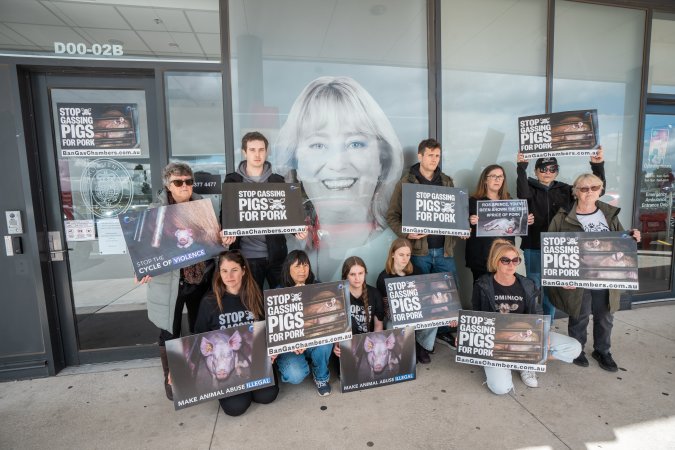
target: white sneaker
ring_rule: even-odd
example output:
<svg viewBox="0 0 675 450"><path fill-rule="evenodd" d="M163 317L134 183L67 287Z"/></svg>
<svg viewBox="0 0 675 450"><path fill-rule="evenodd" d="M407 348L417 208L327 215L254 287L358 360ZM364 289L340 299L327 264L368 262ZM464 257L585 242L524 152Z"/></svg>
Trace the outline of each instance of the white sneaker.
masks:
<svg viewBox="0 0 675 450"><path fill-rule="evenodd" d="M523 383L527 386L531 388L537 388L538 386L538 382L537 377L535 372L531 371L521 371L520 374L521 379Z"/></svg>

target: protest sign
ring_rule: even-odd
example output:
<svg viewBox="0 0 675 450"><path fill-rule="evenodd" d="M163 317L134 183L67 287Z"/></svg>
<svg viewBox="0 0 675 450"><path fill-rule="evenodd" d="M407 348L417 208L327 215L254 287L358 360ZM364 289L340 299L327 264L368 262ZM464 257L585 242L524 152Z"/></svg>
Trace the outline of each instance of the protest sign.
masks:
<svg viewBox="0 0 675 450"><path fill-rule="evenodd" d="M522 236L527 235L528 225L527 226L528 208L526 200L478 200L477 207L478 222L476 228L476 234L478 237L491 236Z"/></svg>
<svg viewBox="0 0 675 450"><path fill-rule="evenodd" d="M423 329L447 325L457 317L457 311L461 308L460 297L452 273L435 273L429 274L390 278L385 279L385 285L394 329L410 325L414 325L416 329Z"/></svg>
<svg viewBox="0 0 675 450"><path fill-rule="evenodd" d="M542 286L573 286L582 288L639 290L638 270L637 243L626 230L619 232L600 232L588 233L582 232L550 233L541 233L542 264L541 268Z"/></svg>
<svg viewBox="0 0 675 450"><path fill-rule="evenodd" d="M468 194L464 189L441 186L405 183L402 186L402 233L411 233L463 236L470 236L468 200Z"/></svg>
<svg viewBox="0 0 675 450"><path fill-rule="evenodd" d="M487 312L460 310L458 319L457 348L456 362L489 367L499 367L509 369L545 372L548 349L549 317L542 315Z"/></svg>
<svg viewBox="0 0 675 450"><path fill-rule="evenodd" d="M526 159L532 159L548 157L573 156L588 156L597 154L598 140L599 134L598 129L597 110L578 110L522 117L518 118L519 130L519 152L523 154Z"/></svg>
<svg viewBox="0 0 675 450"><path fill-rule="evenodd" d="M222 218L223 230L226 235L243 236L294 233L305 231L306 227L301 190L299 184L277 183L224 183L222 193Z"/></svg>
<svg viewBox="0 0 675 450"><path fill-rule="evenodd" d="M266 351L264 322L260 321L222 330L218 330L166 341L166 348L171 377L175 410L181 409L211 400L227 397L270 386L275 384L271 361Z"/></svg>
<svg viewBox="0 0 675 450"><path fill-rule="evenodd" d="M133 265L135 274L139 279L147 275L153 276L195 264L213 257L224 251L221 241L219 225L211 201L207 199L193 201L157 207L138 212L132 211L117 215Z"/></svg>
<svg viewBox="0 0 675 450"><path fill-rule="evenodd" d="M388 385L416 379L415 330L411 325L400 329L374 332L355 335L349 340L340 342L340 372L341 384L343 393Z"/></svg>
<svg viewBox="0 0 675 450"><path fill-rule="evenodd" d="M115 104L105 103L57 103L57 110L59 125L59 141L62 157L73 157L82 156L86 157L111 156L141 156L138 114L138 106L134 103Z"/></svg>
<svg viewBox="0 0 675 450"><path fill-rule="evenodd" d="M308 347L312 347L340 341L350 339L352 335L350 319L348 284L342 281L322 283L270 290L264 290L264 297L266 313L268 355L273 355Z"/></svg>

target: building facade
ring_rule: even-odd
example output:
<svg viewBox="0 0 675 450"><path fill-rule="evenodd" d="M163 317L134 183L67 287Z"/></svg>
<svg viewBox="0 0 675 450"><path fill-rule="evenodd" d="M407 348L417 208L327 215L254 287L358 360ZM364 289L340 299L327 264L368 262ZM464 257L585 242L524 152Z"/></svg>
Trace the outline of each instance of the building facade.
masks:
<svg viewBox="0 0 675 450"><path fill-rule="evenodd" d="M443 143L442 168L460 186L473 191L480 171L490 163L502 164L514 197L519 116L596 108L607 173L607 201L621 207L621 223L643 230L643 242L639 255L640 290L624 294L624 304L670 300L673 295L673 167L675 153L675 4L669 0L378 0L364 2L347 0L198 0L187 3L170 0L21 0L0 0L0 152L4 248L0 260L2 286L0 324L0 379L49 376L70 365L154 356L157 331L146 316L144 289L133 283L133 272L116 217L124 212L145 209L162 187L161 170L170 161L188 162L198 174L202 189L217 205L221 179L241 162L240 141L242 134L257 129L270 139L270 161L277 172L304 185L322 222L310 236L312 264L324 282L336 278L342 259L355 253L366 260L371 279L381 271L392 234L381 217L395 181L416 159L417 142L431 136ZM559 179L568 182L589 168L587 158L562 158ZM468 303L471 283L460 242L457 249L463 300ZM327 85L341 94L315 94ZM331 207L322 209L321 198L329 198Z"/></svg>

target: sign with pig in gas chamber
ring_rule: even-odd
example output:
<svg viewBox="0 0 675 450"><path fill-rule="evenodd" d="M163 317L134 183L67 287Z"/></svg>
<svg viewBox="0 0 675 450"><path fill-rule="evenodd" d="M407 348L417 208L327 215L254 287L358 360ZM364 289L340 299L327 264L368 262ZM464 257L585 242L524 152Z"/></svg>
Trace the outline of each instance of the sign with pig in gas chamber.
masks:
<svg viewBox="0 0 675 450"><path fill-rule="evenodd" d="M243 236L296 233L305 231L306 227L300 184L276 183L223 183L222 198L222 224L224 235Z"/></svg>
<svg viewBox="0 0 675 450"><path fill-rule="evenodd" d="M322 283L263 291L266 311L267 340L268 354L274 355L304 348L328 344L350 339L352 335L349 308L348 284L343 281Z"/></svg>
<svg viewBox="0 0 675 450"><path fill-rule="evenodd" d="M360 334L353 336L351 340L340 342L340 368L342 393L378 387L414 380L416 375L415 332L412 325L404 328Z"/></svg>
<svg viewBox="0 0 675 450"><path fill-rule="evenodd" d="M408 233L429 234L459 236L470 236L468 197L466 190L452 187L406 183L402 187L402 233Z"/></svg>
<svg viewBox="0 0 675 450"><path fill-rule="evenodd" d="M271 361L266 351L264 322L260 321L223 330L218 330L166 341L166 347L172 383L175 410L181 409L211 400L222 398L270 386L275 384Z"/></svg>

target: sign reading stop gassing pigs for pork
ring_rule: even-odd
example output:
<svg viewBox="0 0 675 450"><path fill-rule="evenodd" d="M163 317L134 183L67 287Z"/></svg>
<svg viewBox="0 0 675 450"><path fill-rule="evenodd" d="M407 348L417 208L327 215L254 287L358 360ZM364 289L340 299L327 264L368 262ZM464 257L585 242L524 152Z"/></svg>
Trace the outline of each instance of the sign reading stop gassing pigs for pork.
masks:
<svg viewBox="0 0 675 450"><path fill-rule="evenodd" d="M528 208L526 200L479 200L477 203L477 210L478 222L476 228L476 234L478 237L491 236L522 236L527 235L528 226L527 224Z"/></svg>
<svg viewBox="0 0 675 450"><path fill-rule="evenodd" d="M266 311L267 340L268 354L274 355L304 348L328 344L350 339L352 335L350 317L348 284L343 281L322 283L263 291Z"/></svg>
<svg viewBox="0 0 675 450"><path fill-rule="evenodd" d="M181 409L211 400L222 398L270 386L275 384L271 361L266 351L265 332L265 323L261 321L222 330L218 330L166 341L166 347L171 377L175 410Z"/></svg>
<svg viewBox="0 0 675 450"><path fill-rule="evenodd" d="M542 264L541 268L542 286L571 286L582 288L639 290L637 244L628 231L613 232L541 233Z"/></svg>
<svg viewBox="0 0 675 450"><path fill-rule="evenodd" d="M406 183L402 185L402 233L434 234L439 235L470 236L468 197L467 193L464 189L441 186Z"/></svg>
<svg viewBox="0 0 675 450"><path fill-rule="evenodd" d="M460 298L453 275L449 273L435 273L429 274L390 278L384 280L394 329L410 325L414 325L416 329L423 329L447 325L457 318L457 312L461 307Z"/></svg>
<svg viewBox="0 0 675 450"><path fill-rule="evenodd" d="M518 118L519 130L519 151L527 159L567 156L588 156L597 154L598 140L598 129L597 110L580 110L522 117Z"/></svg>
<svg viewBox="0 0 675 450"><path fill-rule="evenodd" d="M549 316L526 314L487 312L460 310L458 319L457 346L456 362L482 366L545 372L548 350Z"/></svg>
<svg viewBox="0 0 675 450"><path fill-rule="evenodd" d="M306 230L306 226L302 203L301 187L297 184L277 183L223 183L222 200L222 224L224 234L236 236L266 235L273 234L298 233Z"/></svg>
<svg viewBox="0 0 675 450"><path fill-rule="evenodd" d="M374 332L355 335L349 340L340 343L340 373L342 393L389 385L414 380L416 375L415 332L412 326L399 329Z"/></svg>

